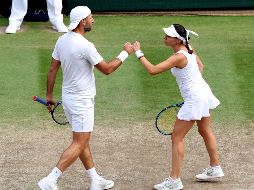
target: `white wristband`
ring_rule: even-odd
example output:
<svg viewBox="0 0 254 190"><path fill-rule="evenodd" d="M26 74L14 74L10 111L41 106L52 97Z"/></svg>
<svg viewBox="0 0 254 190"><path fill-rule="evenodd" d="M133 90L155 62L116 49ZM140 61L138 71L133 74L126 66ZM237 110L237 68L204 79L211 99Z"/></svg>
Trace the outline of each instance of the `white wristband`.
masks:
<svg viewBox="0 0 254 190"><path fill-rule="evenodd" d="M127 52L126 51L122 51L116 58L120 59L122 63L123 62L125 61L125 58L126 60L128 56L129 56Z"/></svg>
<svg viewBox="0 0 254 190"><path fill-rule="evenodd" d="M144 56L144 53L140 50L139 50L135 52L136 57L139 59Z"/></svg>

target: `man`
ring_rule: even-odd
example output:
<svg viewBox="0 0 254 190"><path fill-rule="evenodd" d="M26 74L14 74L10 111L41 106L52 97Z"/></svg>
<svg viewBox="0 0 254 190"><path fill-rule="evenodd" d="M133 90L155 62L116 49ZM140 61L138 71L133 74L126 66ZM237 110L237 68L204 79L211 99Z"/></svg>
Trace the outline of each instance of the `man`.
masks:
<svg viewBox="0 0 254 190"><path fill-rule="evenodd" d="M93 17L89 8L85 6L79 6L72 9L70 15L70 19L69 32L61 36L56 43L55 48L52 54L52 62L48 74L46 99L49 104L54 104L53 95L53 88L57 72L60 66L62 67L63 76L62 89L62 96L63 106L68 120L72 126L73 136L73 141L69 147L62 154L56 166L48 176L39 181L38 185L43 190L57 190L57 180L66 169L68 167L78 158L81 160L91 180L90 190L101 190L111 188L114 186L114 182L110 180L107 180L98 175L95 169L89 146L90 135L93 129L94 121L94 97L96 93L93 69L95 67L104 74L109 74L116 70L128 56L129 54L133 52L132 45L128 42L124 45L123 50L117 57L108 63L100 55L93 44L83 37L86 33L86 32L91 30L94 22Z"/></svg>
<svg viewBox="0 0 254 190"><path fill-rule="evenodd" d="M10 34L14 34L18 30L19 30L23 20L27 12L28 6L28 0L12 0L12 3L11 14L9 18L9 24L7 28L6 29L5 33ZM48 14L51 24L53 25L52 28L58 32L63 32L61 33L68 32L68 28L64 25L63 20L63 15L61 14L62 8L62 0L47 0L47 6Z"/></svg>

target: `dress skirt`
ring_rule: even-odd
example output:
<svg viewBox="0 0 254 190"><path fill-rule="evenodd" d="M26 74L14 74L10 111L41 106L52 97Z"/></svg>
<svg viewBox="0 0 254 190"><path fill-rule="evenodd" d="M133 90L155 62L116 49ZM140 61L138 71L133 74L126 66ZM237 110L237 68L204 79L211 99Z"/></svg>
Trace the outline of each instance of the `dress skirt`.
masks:
<svg viewBox="0 0 254 190"><path fill-rule="evenodd" d="M204 117L209 117L210 115L210 110L215 109L220 103L218 99L213 95L211 91L205 95L201 95L193 96L184 100L184 104L183 105L180 109L178 113L177 118L180 120L190 121L193 120L200 120Z"/></svg>

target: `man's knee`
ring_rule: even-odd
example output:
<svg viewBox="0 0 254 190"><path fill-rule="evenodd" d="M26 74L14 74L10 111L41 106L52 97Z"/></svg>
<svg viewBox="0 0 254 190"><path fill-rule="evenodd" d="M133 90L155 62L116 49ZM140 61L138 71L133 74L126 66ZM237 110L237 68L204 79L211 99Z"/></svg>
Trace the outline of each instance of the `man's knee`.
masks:
<svg viewBox="0 0 254 190"><path fill-rule="evenodd" d="M90 133L75 133L74 131L73 138L73 144L79 148L81 150L83 150L89 147Z"/></svg>
<svg viewBox="0 0 254 190"><path fill-rule="evenodd" d="M73 140L72 144L80 151L82 151L86 149L87 148L89 148L89 142L83 141L81 141Z"/></svg>

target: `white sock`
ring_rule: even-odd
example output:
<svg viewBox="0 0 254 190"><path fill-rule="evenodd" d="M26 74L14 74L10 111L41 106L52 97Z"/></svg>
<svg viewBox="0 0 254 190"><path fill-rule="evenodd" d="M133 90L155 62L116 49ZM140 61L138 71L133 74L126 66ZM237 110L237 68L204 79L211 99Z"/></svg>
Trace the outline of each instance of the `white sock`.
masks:
<svg viewBox="0 0 254 190"><path fill-rule="evenodd" d="M58 179L62 174L62 172L56 167L54 168L53 168L52 172L47 176L48 178L54 181L57 181Z"/></svg>
<svg viewBox="0 0 254 190"><path fill-rule="evenodd" d="M100 174L99 176L95 169L95 167L92 168L87 170L86 171L88 175L91 180L95 180L100 178Z"/></svg>
<svg viewBox="0 0 254 190"><path fill-rule="evenodd" d="M218 166L210 166L211 168L216 169L220 169L221 168L220 165L216 165Z"/></svg>
<svg viewBox="0 0 254 190"><path fill-rule="evenodd" d="M180 178L174 179L170 176L169 175L169 179L170 179L174 182L176 182L180 180Z"/></svg>

